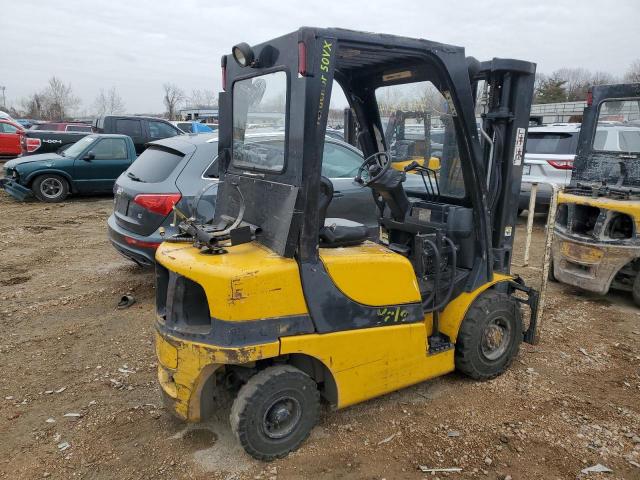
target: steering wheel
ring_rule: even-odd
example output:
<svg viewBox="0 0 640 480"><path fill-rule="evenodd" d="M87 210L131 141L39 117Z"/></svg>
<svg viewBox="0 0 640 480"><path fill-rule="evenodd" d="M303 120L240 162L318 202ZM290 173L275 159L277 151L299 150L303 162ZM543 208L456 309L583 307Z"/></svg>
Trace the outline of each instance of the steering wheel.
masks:
<svg viewBox="0 0 640 480"><path fill-rule="evenodd" d="M391 155L385 151L377 152L366 158L359 168L354 180L362 185L363 187L368 186L372 183L380 179L387 171L391 165Z"/></svg>

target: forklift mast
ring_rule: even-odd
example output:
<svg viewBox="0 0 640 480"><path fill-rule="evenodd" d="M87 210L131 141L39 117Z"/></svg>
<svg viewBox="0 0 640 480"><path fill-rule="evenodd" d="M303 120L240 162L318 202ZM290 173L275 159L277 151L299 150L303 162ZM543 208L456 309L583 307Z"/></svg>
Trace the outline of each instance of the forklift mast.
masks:
<svg viewBox="0 0 640 480"><path fill-rule="evenodd" d="M480 81L484 83L482 98L486 108L481 115L480 129L482 154L487 189L486 194L486 208L492 230L491 237L493 264L493 270L505 273L510 272L513 244L522 177L522 170L533 90L535 64L518 60L495 59L477 64L470 71L470 76L475 92Z"/></svg>

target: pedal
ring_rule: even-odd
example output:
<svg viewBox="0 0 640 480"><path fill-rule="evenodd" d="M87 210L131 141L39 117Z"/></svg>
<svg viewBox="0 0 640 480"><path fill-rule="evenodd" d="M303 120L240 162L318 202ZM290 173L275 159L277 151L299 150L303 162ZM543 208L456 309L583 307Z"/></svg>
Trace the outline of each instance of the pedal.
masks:
<svg viewBox="0 0 640 480"><path fill-rule="evenodd" d="M450 350L454 348L454 344L450 342L449 338L447 336L440 334L436 334L428 337L428 342L429 346L428 353L429 355L433 355L441 353Z"/></svg>

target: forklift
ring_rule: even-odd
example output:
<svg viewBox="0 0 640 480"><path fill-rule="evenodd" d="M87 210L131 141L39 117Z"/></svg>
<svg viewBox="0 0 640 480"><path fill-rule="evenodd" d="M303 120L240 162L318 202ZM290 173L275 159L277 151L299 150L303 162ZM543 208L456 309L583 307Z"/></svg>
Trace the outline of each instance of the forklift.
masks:
<svg viewBox="0 0 640 480"><path fill-rule="evenodd" d="M420 39L345 30L306 27L258 45L238 44L221 60L223 88L219 96L219 188L214 219L206 225L173 208L180 233L166 239L157 250L157 302L156 345L159 381L167 409L186 422L200 422L212 413L217 400L231 393L234 397L230 413L231 429L248 454L264 462L283 457L303 444L318 420L322 400L335 408L343 408L456 370L481 381L504 373L518 353L521 342L535 343L538 293L510 272L525 139L534 84L535 63L497 58L484 62L466 56L463 48ZM457 137L455 149L444 149L438 174L421 189L405 190L406 171L425 168L411 163L402 171L393 168L379 112L376 90L428 80L448 103L450 135ZM370 192L378 209L383 241L370 242L363 224L325 215L334 193L331 181L322 175L323 150L332 87L342 89L359 125L358 142L364 155L353 181ZM488 97L480 137L473 112L480 83ZM267 116L283 127L272 134L251 133L250 125ZM522 316L522 304L531 309L527 319Z"/></svg>
<svg viewBox="0 0 640 480"><path fill-rule="evenodd" d="M549 278L596 293L604 295L611 289L629 292L636 305L640 306L640 195L640 83L593 86L588 92L570 184L558 196Z"/></svg>

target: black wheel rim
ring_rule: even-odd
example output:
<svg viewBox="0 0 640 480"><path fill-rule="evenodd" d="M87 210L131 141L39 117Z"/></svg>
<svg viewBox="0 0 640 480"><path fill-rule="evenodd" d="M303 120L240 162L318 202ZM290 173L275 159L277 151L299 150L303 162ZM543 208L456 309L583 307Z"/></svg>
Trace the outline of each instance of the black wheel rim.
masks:
<svg viewBox="0 0 640 480"><path fill-rule="evenodd" d="M506 319L502 317L497 317L490 320L485 327L483 332L481 344L481 349L483 356L489 360L494 361L500 359L507 351L511 342L512 332L511 323Z"/></svg>
<svg viewBox="0 0 640 480"><path fill-rule="evenodd" d="M265 435L272 439L281 439L291 434L297 426L301 418L302 410L300 403L297 399L290 396L282 396L273 401L269 407L265 411L263 418L263 430Z"/></svg>
<svg viewBox="0 0 640 480"><path fill-rule="evenodd" d="M40 190L43 196L53 199L58 197L61 193L63 189L62 183L59 179L53 178L47 178L41 182L40 186Z"/></svg>

